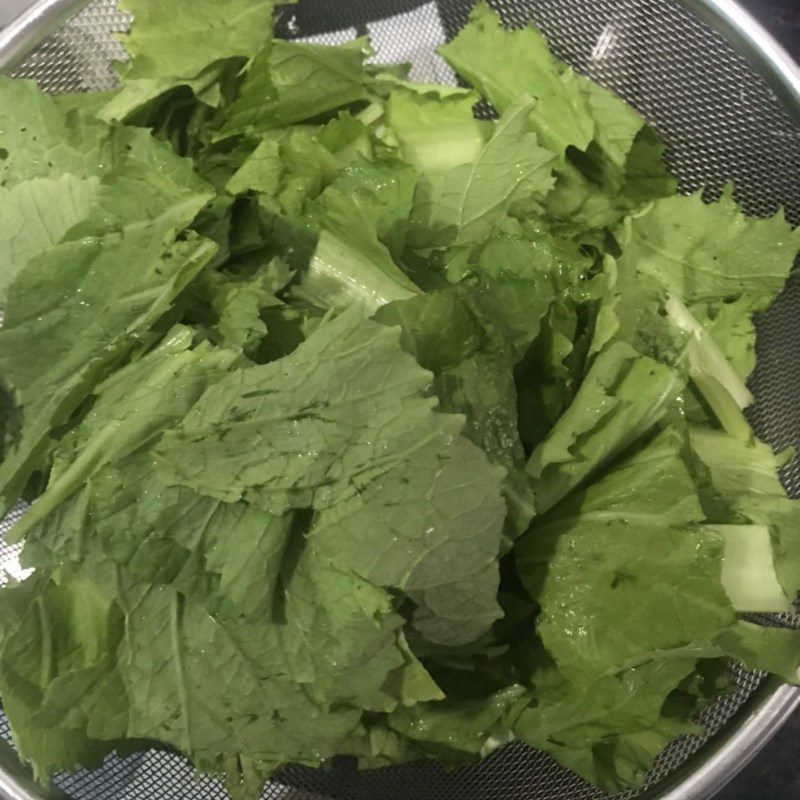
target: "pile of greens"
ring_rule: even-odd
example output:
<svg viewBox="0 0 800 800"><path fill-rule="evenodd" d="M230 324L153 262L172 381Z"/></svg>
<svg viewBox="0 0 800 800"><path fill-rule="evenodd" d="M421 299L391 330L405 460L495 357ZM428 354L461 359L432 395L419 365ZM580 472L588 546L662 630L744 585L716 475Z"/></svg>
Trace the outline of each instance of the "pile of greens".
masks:
<svg viewBox="0 0 800 800"><path fill-rule="evenodd" d="M676 194L656 133L623 100L556 61L537 29L507 30L483 3L441 55L472 89L408 83L405 67L376 67L366 39L333 48L272 38L273 0L126 0L135 18L120 90L49 98L30 83L0 78L0 513L22 497L34 502L12 532L31 576L0 590L0 692L18 750L41 779L157 742L180 750L203 772L224 776L233 796L254 797L283 763L316 765L342 753L375 767L428 756L449 764L478 759L515 738L546 751L590 781L609 790L639 783L655 755L676 735L697 731L698 714L725 688L727 659L798 681L799 632L744 622L743 613L788 611L800 585L800 506L787 498L777 474L786 459L755 438L744 415L755 357L753 314L767 308L783 287L800 242L784 218L746 219L726 189L716 202ZM497 110L497 121L475 119L472 108L482 98Z"/></svg>

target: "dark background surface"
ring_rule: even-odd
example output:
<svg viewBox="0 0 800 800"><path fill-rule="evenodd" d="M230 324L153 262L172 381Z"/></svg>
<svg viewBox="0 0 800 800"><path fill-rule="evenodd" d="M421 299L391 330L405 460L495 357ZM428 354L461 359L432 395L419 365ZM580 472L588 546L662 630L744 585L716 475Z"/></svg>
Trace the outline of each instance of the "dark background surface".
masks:
<svg viewBox="0 0 800 800"><path fill-rule="evenodd" d="M797 712L775 737L738 776L713 799L715 800L800 800L800 712Z"/></svg>
<svg viewBox="0 0 800 800"><path fill-rule="evenodd" d="M724 789L716 796L715 800L800 800L800 712L798 712L756 758ZM800 62L800 0L739 0L781 43L796 59Z"/></svg>
<svg viewBox="0 0 800 800"><path fill-rule="evenodd" d="M796 60L800 60L800 0L739 0L740 4L746 7L792 54Z"/></svg>

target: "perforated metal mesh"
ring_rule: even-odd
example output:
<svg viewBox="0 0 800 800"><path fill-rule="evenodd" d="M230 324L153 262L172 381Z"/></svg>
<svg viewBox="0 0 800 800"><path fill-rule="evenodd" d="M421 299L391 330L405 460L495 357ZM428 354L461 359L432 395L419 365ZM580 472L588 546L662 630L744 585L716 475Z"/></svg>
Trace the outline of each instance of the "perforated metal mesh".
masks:
<svg viewBox="0 0 800 800"><path fill-rule="evenodd" d="M765 83L722 37L675 0L497 0L492 4L514 25L533 20L543 29L556 53L574 67L620 93L643 113L668 142L668 161L684 192L706 186L713 195L729 180L735 183L737 198L749 213L766 216L783 205L791 222L800 224L800 133ZM324 771L290 767L265 789L264 800L593 800L607 797L542 754L515 743L477 765L447 772L433 762L358 773L346 759ZM415 80L452 83L455 76L433 50L465 22L472 0L335 0L302 0L280 21L282 35L336 44L366 32L371 35L381 61L411 60ZM796 275L784 295L759 322L758 365L752 384L757 399L750 417L759 435L778 448L797 444L800 427L800 283ZM129 23L112 0L96 0L24 63L17 74L36 79L45 90L52 92L108 89L115 83L112 61L125 56L114 36ZM189 765L173 752L153 751L122 759L111 756L101 770L57 777L57 783L73 800L222 800L226 795L217 781L195 778ZM705 734L676 740L658 759L647 783L656 785L728 725L763 677L732 667L736 690L720 700L704 714ZM791 495L800 497L800 462L795 459L782 476ZM0 568L17 577L20 573L15 551L0 544ZM772 624L800 625L800 616L761 621ZM1 537L21 512L21 508L0 526ZM8 738L7 722L1 719L0 736ZM629 800L640 795L631 791L619 797Z"/></svg>

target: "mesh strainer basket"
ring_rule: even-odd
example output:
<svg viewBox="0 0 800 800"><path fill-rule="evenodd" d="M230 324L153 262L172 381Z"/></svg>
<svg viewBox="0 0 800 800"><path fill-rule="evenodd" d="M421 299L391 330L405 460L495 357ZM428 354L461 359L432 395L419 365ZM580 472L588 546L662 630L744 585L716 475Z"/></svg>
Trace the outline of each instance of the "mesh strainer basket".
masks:
<svg viewBox="0 0 800 800"><path fill-rule="evenodd" d="M574 67L624 96L658 129L668 145L668 163L686 192L705 186L713 193L733 180L738 200L751 215L769 215L783 205L792 224L800 224L800 75L792 62L744 12L727 0L496 0L493 4L511 25L533 20L544 31L556 53ZM344 760L325 771L289 767L265 788L263 800L601 800L606 796L544 755L518 743L504 748L480 764L448 772L431 762L360 773ZM735 689L704 713L705 735L678 739L657 760L644 790L619 795L626 799L696 800L709 797L754 754L800 702L800 692L732 666ZM47 92L101 90L114 87L113 61L125 56L114 36L130 22L112 0L96 0L76 15L76 0L42 0L0 35L0 68L37 80ZM411 61L413 79L451 84L456 78L434 50L464 24L473 0L302 0L281 22L283 36L335 44L369 33L381 62ZM218 781L196 778L190 766L173 752L153 750L126 758L110 757L100 770L58 776L49 795L27 779L10 746L0 743L0 796L17 800L65 796L74 800L225 800L226 795ZM758 366L752 384L757 401L750 413L756 432L777 449L796 444L800 436L800 275L795 274L782 298L759 322ZM782 474L790 494L800 498L800 461L796 460ZM16 552L0 543L0 567L14 575ZM758 619L765 624L800 627L800 615ZM0 737L10 739L6 719L0 716ZM22 511L0 523L1 536Z"/></svg>

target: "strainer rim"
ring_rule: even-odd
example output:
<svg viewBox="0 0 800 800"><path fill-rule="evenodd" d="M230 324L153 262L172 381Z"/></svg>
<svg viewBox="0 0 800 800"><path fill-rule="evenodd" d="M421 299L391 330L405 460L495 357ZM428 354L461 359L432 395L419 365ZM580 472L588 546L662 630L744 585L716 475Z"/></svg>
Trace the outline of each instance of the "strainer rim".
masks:
<svg viewBox="0 0 800 800"><path fill-rule="evenodd" d="M764 78L782 101L795 121L800 125L800 66L790 54L754 16L736 0L679 0L715 29L755 67L760 76Z"/></svg>
<svg viewBox="0 0 800 800"><path fill-rule="evenodd" d="M35 0L25 10L0 31L0 73L5 72L14 67L66 21L76 14L85 6L89 5L90 0Z"/></svg>

